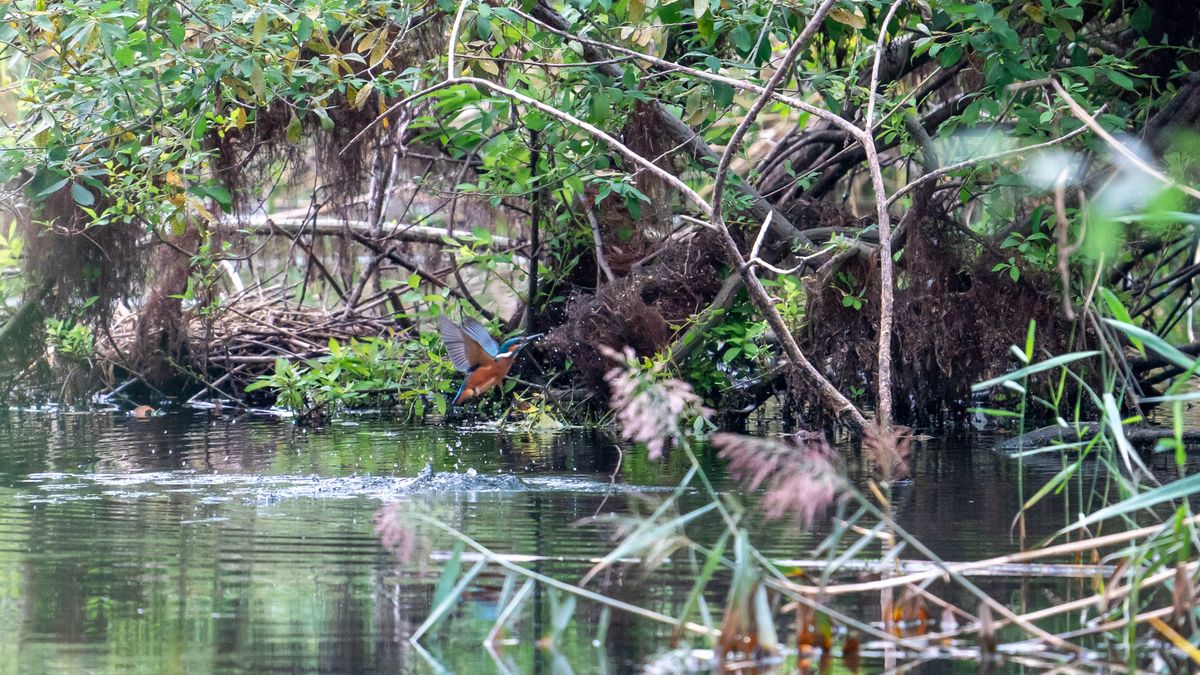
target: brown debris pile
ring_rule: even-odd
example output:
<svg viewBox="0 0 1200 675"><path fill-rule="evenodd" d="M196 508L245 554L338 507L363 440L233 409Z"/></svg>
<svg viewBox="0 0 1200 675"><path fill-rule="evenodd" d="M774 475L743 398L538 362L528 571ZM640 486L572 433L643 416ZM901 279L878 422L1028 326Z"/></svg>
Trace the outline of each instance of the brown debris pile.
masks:
<svg viewBox="0 0 1200 675"><path fill-rule="evenodd" d="M593 293L581 293L572 298L568 304L565 323L548 334L542 341L543 348L571 360L574 373L584 384L599 388L612 363L601 354L601 346L619 351L629 346L640 356L652 355L667 346L682 323L707 305L720 288L724 275L721 269L723 259L718 243L708 233L700 233L691 241L670 243L655 265L633 269L629 274L601 287Z"/></svg>
<svg viewBox="0 0 1200 675"><path fill-rule="evenodd" d="M225 301L214 316L207 318L193 308L185 310L187 362L175 364L174 378L185 391L201 387L214 397L219 394L237 400L245 386L259 376L272 372L277 358L299 360L319 357L328 353L330 339L345 342L352 338L387 337L408 330L392 320L355 312L347 315L340 309L329 311L283 301L277 287L251 291ZM129 312L115 319L110 340L98 340L98 356L119 368L130 370L128 354L137 337L138 314ZM152 386L168 386L172 383L149 381ZM143 373L132 373L144 378Z"/></svg>
<svg viewBox="0 0 1200 675"><path fill-rule="evenodd" d="M1038 348L1057 353L1070 350L1061 327L1060 305L1051 279L1039 270L1023 269L1018 281L990 269L998 260L993 252L982 250L962 233L937 219L914 220L907 234L903 256L897 264L897 285L894 308L893 391L907 393L895 401L897 418L919 423L948 421L963 415L970 404L969 385L1013 369L1009 345L1023 343L1031 319L1038 323ZM876 397L877 329L879 317L878 255L852 257L834 270L827 270L809 286L805 349L828 358L825 369L842 392L853 386L865 390L869 401ZM848 306L842 302L847 291L862 299L861 307Z"/></svg>

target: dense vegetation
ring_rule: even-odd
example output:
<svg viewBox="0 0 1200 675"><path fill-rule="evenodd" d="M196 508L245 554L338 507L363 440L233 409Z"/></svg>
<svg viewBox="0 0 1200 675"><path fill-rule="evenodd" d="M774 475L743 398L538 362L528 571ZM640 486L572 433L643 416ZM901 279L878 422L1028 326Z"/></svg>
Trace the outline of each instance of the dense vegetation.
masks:
<svg viewBox="0 0 1200 675"><path fill-rule="evenodd" d="M149 3L84 1L66 3L0 2L5 117L0 178L8 186L3 244L6 353L20 393L51 382L50 399L119 388L140 401L181 394L233 401L278 358L310 361L294 375L308 392L284 397L301 410L403 399L409 412L445 411L449 362L427 358L438 342L413 337L437 313L477 314L503 330L548 329L532 379L564 414L602 388L601 345L669 359L720 410L750 411L775 394L811 425L833 417L860 429L871 406L881 421L959 419L971 404L969 384L1007 370L1009 345L1037 320L1039 348L1053 352L1104 345L1125 385L1153 384L1154 359L1124 359L1124 344L1097 322L1099 315L1129 320L1177 342L1190 340L1193 293L1193 127L1200 105L1194 11L1173 1L1056 0L1022 3L825 2L804 7L708 2L406 3L338 1ZM377 354L415 364L372 368ZM292 376L281 362L272 376L279 385Z"/></svg>
<svg viewBox="0 0 1200 675"><path fill-rule="evenodd" d="M820 615L914 653L939 643L897 632L919 605L881 572L882 621L864 624L821 602L829 576L869 546L887 560L912 546L933 569L906 590L944 573L979 609L955 635L978 634L982 656L997 649L992 611L1049 661L1064 653L1095 657L1089 638L1039 627L933 556L892 521L889 484L902 477L913 438L904 426L990 415L1018 426L1051 419L1056 429L1017 441L1017 457L1053 452L1061 467L1046 484L1025 493L1013 527L1024 548L1023 511L1062 498L1066 556L1120 544L1097 594L1110 661L1137 669L1150 624L1168 667L1196 658L1194 476L1188 476L1185 404L1195 399L1199 181L1200 13L1181 0L884 1L528 0L521 3L195 0L0 0L0 369L8 398L130 406L182 398L197 406L277 404L314 423L345 407L390 409L409 419L450 416L458 378L433 328L439 315L479 317L497 333L546 332L502 395L482 398L487 415L542 428L612 406L625 437L649 445L649 460L676 446L695 468L682 483L712 496L702 512L671 514L672 499L625 530L626 539L594 572L632 552L652 561L686 550L698 579L682 618L651 617L710 638L722 657L774 655L780 646L774 623L780 597L797 606L798 648ZM740 504L713 491L692 451L695 438L739 421L774 398L788 419L809 430L838 426L859 436L875 473L864 490L845 481L823 436L805 431L788 442L725 434L712 437L736 477L766 491L765 512L808 520L833 503L838 515L820 585L798 584L752 548ZM379 532L391 548L406 548L415 522L460 541L420 639L486 564L503 566L514 612L534 575L432 517L381 511ZM723 627L688 623L714 574L730 579ZM685 538L690 517L721 515L716 536ZM1149 467L1136 447L1170 451L1166 475ZM570 596L609 602L583 586L536 578ZM1143 426L1149 406L1166 405L1169 425ZM458 583L462 546L482 556ZM1112 541L1090 530L1109 522L1126 529Z"/></svg>

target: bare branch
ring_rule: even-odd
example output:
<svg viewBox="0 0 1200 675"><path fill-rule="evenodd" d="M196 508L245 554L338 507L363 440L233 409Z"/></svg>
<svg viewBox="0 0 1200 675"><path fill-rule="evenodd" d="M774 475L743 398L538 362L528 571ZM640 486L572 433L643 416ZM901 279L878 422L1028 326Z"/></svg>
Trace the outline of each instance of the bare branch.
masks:
<svg viewBox="0 0 1200 675"><path fill-rule="evenodd" d="M890 217L888 211L888 200L883 181L882 169L874 139L872 128L875 102L879 81L879 72L888 25L903 0L895 0L879 29L870 88L868 92L868 108L860 140L865 152L876 204L880 246L880 321L878 333L877 398L877 422L881 431L886 432L890 428L892 416L891 372L891 342L893 314L893 266Z"/></svg>
<svg viewBox="0 0 1200 675"><path fill-rule="evenodd" d="M455 57L456 53L455 48L458 39L458 35L468 0L460 0L460 1L451 29L448 40L447 55L447 80L451 80L456 77L455 66Z"/></svg>
<svg viewBox="0 0 1200 675"><path fill-rule="evenodd" d="M817 9L784 57L763 90L742 119L726 146L717 167L712 196L712 205L715 217L720 217L724 189L732 159L740 146L742 140L753 124L758 114L770 99L790 71L792 64L815 33L827 13L831 10L834 0L826 0Z"/></svg>

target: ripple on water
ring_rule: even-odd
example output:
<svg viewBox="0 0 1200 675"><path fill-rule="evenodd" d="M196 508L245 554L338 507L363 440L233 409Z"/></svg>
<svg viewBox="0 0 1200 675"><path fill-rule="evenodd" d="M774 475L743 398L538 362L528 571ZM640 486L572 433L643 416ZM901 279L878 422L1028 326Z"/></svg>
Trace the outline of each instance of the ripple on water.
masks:
<svg viewBox="0 0 1200 675"><path fill-rule="evenodd" d="M203 473L189 470L132 473L134 474L46 472L29 474L23 482L36 484L39 491L17 496L32 503L60 503L108 498L123 500L151 498L171 494L203 493L202 503L217 503L234 498L261 504L287 499L348 499L367 498L385 501L418 494L447 493L535 492L601 494L615 493L660 492L669 489L661 486L641 486L602 481L580 476L540 476L522 477L511 474L482 474L473 469L463 472L434 472L428 467L416 476L349 476L335 477L283 475L266 476L220 473Z"/></svg>

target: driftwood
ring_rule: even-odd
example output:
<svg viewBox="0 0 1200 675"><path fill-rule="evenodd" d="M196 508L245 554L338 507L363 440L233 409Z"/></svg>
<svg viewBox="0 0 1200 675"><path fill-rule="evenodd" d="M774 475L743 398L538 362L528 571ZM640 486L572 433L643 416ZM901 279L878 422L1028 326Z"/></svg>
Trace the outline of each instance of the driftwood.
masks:
<svg viewBox="0 0 1200 675"><path fill-rule="evenodd" d="M382 228L375 228L369 222L329 217L308 218L292 217L251 216L246 218L216 223L213 227L215 231L222 233L239 233L257 235L281 234L286 235L308 234L318 236L368 236L407 242L435 244L444 244L450 241L467 242L460 231L453 232L444 228L422 225L399 223L384 224ZM526 245L524 241L500 235L492 235L490 242L475 242L480 248L507 249Z"/></svg>
<svg viewBox="0 0 1200 675"><path fill-rule="evenodd" d="M1058 443L1087 442L1103 432L1107 426L1099 422L1088 422L1081 425L1079 429L1048 426L1007 440L997 446L998 450L1009 452L1039 448ZM1131 443L1144 446L1150 445L1164 438L1174 438L1174 429L1163 427L1137 426L1126 426L1124 432L1126 437ZM1200 430L1189 429L1183 431L1183 440L1187 443L1200 443Z"/></svg>
<svg viewBox="0 0 1200 675"><path fill-rule="evenodd" d="M330 339L345 342L355 338L390 336L409 331L408 327L390 318L373 316L356 311L347 316L342 308L326 310L284 302L277 288L238 295L224 301L216 315L207 320L192 309L185 311L187 348L183 351L187 359L175 365L181 375L222 396L236 400L244 387L257 377L271 372L277 358L293 360L314 358L328 353ZM129 313L115 319L111 341L102 341L98 346L98 357L138 375L125 356L135 338L137 314Z"/></svg>

